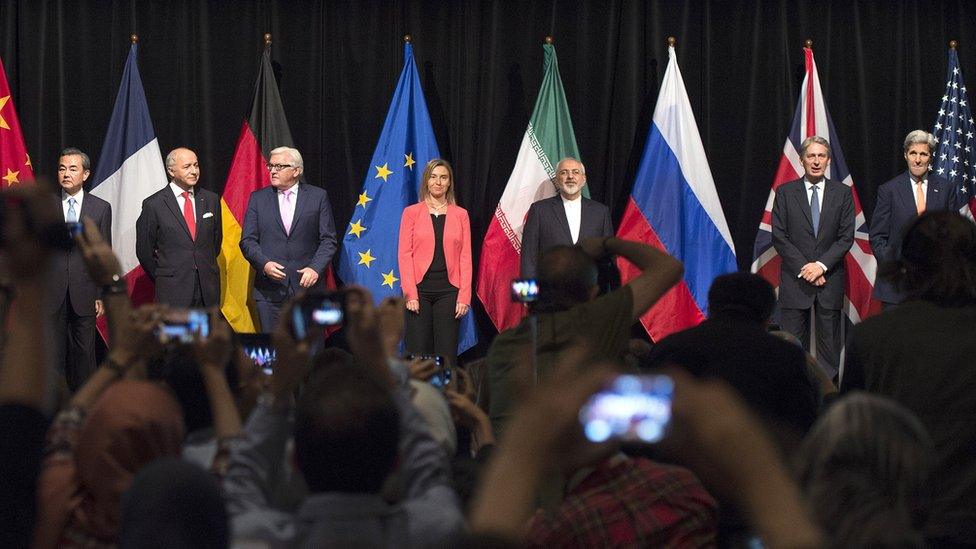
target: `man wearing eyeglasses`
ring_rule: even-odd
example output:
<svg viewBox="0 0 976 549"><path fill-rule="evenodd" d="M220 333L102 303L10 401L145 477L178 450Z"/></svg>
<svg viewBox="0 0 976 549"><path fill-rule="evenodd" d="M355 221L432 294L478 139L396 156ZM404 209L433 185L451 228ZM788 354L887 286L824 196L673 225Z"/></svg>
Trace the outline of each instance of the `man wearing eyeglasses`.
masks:
<svg viewBox="0 0 976 549"><path fill-rule="evenodd" d="M581 196L586 183L585 168L581 162L573 158L564 158L556 166L555 188L558 195L534 202L528 211L522 237L521 262L521 277L526 278L535 278L537 261L544 251L556 245L573 245L588 237L609 237L614 235L607 206Z"/></svg>
<svg viewBox="0 0 976 549"><path fill-rule="evenodd" d="M220 287L217 259L222 240L221 210L219 197L214 193L197 185L201 174L197 156L191 149L181 147L173 150L166 156L166 169L171 181L167 186L145 199L136 226L136 251L140 264L155 284L156 302L176 307L219 307Z"/></svg>
<svg viewBox="0 0 976 549"><path fill-rule="evenodd" d="M303 160L298 150L290 147L279 147L272 150L267 166L270 173L271 186L260 189L251 194L245 215L240 246L243 254L255 269L254 296L262 331L271 332L276 325L283 303L301 289L314 286L329 264L336 250L337 243L331 206L326 190L300 181L303 170Z"/></svg>

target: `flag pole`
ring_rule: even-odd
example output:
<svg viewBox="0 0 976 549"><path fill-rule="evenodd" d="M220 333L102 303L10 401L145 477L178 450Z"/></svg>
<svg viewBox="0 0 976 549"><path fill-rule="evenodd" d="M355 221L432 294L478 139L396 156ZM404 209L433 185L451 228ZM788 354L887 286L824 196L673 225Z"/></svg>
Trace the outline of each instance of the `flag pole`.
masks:
<svg viewBox="0 0 976 549"><path fill-rule="evenodd" d="M812 39L806 39L804 42L804 47L812 50L813 43Z"/></svg>
<svg viewBox="0 0 976 549"><path fill-rule="evenodd" d="M412 36L409 34L405 34L407 35L404 35L403 39L405 43L412 43Z"/></svg>
<svg viewBox="0 0 976 549"><path fill-rule="evenodd" d="M263 37L264 44L266 48L271 46L272 42L272 35L269 33L265 33L264 32Z"/></svg>
<svg viewBox="0 0 976 549"><path fill-rule="evenodd" d="M949 43L949 48L954 50L957 48L958 42L955 40L950 40Z"/></svg>
<svg viewBox="0 0 976 549"><path fill-rule="evenodd" d="M672 36L669 36L666 41L668 46L672 48L676 46L676 37Z"/></svg>
<svg viewBox="0 0 976 549"><path fill-rule="evenodd" d="M547 44L552 45L554 42L553 38L551 35L547 35L544 40L545 44Z"/></svg>
<svg viewBox="0 0 976 549"><path fill-rule="evenodd" d="M134 45L138 43L139 39L138 35L134 33L130 35L130 43Z"/></svg>

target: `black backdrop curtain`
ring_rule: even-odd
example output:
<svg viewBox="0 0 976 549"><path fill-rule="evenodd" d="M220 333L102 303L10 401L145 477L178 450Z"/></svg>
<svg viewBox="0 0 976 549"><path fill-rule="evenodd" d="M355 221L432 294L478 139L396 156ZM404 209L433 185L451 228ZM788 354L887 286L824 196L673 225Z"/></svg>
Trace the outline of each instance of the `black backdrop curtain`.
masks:
<svg viewBox="0 0 976 549"><path fill-rule="evenodd" d="M281 67L281 96L297 145L305 157L308 181L328 189L340 232L351 215L402 64L402 36L410 33L441 153L455 164L459 202L470 211L476 250L509 175L538 90L544 37L553 34L578 142L593 198L611 205L615 221L622 215L646 136L667 58L666 37L676 35L678 58L742 269L749 267L755 233L795 107L802 71L804 39L812 38L824 91L854 181L870 220L877 186L904 168L900 140L913 128L931 129L943 93L948 39L959 39L963 69L976 100L976 6L967 0L880 2L761 0L741 1L474 1L336 1L2 0L0 49L36 172L54 174L60 148L76 145L98 159L132 32L140 34L140 68L162 152L188 145L200 154L204 187L221 192L244 113L249 105L265 31L273 33L273 58ZM494 332L481 316L482 339Z"/></svg>

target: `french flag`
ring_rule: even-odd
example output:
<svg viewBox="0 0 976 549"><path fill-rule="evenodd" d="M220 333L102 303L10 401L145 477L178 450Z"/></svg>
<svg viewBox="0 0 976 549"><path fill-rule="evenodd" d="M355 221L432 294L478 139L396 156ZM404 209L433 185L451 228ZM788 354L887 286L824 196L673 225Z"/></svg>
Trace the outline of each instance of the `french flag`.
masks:
<svg viewBox="0 0 976 549"><path fill-rule="evenodd" d="M650 337L656 341L672 333L697 325L706 317L708 290L714 277L737 270L733 241L717 193L678 64L673 46L669 46L669 61L661 87L650 130L628 204L617 232L618 238L643 242L663 250L682 261L685 267L683 280L663 296L640 320ZM618 265L624 284L641 273L633 264L619 257Z"/></svg>
<svg viewBox="0 0 976 549"><path fill-rule="evenodd" d="M112 237L113 249L120 261L133 303L137 305L154 300L154 289L152 283L139 264L136 254L136 222L140 214L143 200L168 184L162 157L155 134L137 64L137 40L134 36L126 62L120 86L90 192L110 203L112 210Z"/></svg>

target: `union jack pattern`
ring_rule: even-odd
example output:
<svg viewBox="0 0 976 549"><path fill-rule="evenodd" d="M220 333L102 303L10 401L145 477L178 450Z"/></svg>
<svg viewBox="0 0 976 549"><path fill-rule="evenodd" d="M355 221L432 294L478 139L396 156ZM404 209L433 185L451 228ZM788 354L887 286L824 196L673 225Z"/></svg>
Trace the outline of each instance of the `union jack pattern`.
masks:
<svg viewBox="0 0 976 549"><path fill-rule="evenodd" d="M783 154L778 167L759 227L755 244L751 271L759 274L778 289L781 260L772 244L771 221L771 212L777 189L781 184L801 178L804 172L800 159L800 145L805 138L815 135L823 136L829 141L831 158L826 174L829 179L842 182L851 188L855 207L855 238L849 253L844 257L847 277L845 292L845 313L851 322L856 323L880 310L880 303L871 299L877 264L870 247L868 227L858 195L849 172L831 119L825 104L812 49L804 48L806 72L801 88L797 109L783 149Z"/></svg>

